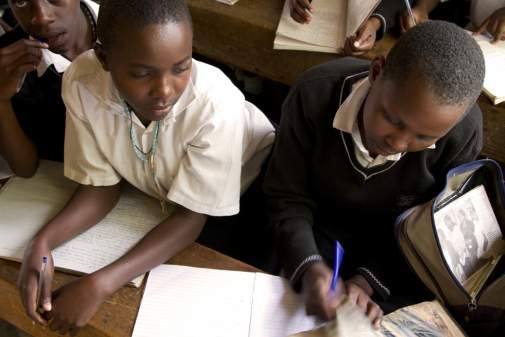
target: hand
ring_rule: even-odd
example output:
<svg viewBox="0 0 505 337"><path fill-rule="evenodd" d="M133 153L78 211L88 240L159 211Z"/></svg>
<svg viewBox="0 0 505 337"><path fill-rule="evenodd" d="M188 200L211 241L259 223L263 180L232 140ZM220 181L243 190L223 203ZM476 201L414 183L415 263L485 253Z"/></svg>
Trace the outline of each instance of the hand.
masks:
<svg viewBox="0 0 505 337"><path fill-rule="evenodd" d="M313 12L313 7L309 1L310 0L285 0L289 1L290 11L291 17L297 22L302 24L306 24L310 23L311 19L311 14L309 14Z"/></svg>
<svg viewBox="0 0 505 337"><path fill-rule="evenodd" d="M61 334L68 333L73 336L77 334L80 328L84 327L96 312L101 304L107 296L105 288L98 279L95 274L90 274L74 281L56 290L53 295L53 307L52 311L46 314L50 322L49 326L51 330L57 331Z"/></svg>
<svg viewBox="0 0 505 337"><path fill-rule="evenodd" d="M36 305L40 270L42 265L42 259L45 255L48 259L45 272L43 276L42 287L40 291L41 298L39 302L45 311L51 311L51 289L54 270L52 255L48 246L45 242L34 240L27 248L25 252L18 281L18 287L20 291L21 299L26 312L31 319L41 324L46 325L47 321L38 313Z"/></svg>
<svg viewBox="0 0 505 337"><path fill-rule="evenodd" d="M326 320L334 319L336 314L336 309L340 303L343 286L343 282L339 279L339 282L337 286L337 294L331 294L332 270L322 262L318 262L309 266L302 278L302 291L306 308L307 315L315 315Z"/></svg>
<svg viewBox="0 0 505 337"><path fill-rule="evenodd" d="M34 71L40 62L42 55L41 49L48 49L48 44L33 40L23 39L3 48L0 48L0 101L8 101L18 90L24 75L28 72Z"/></svg>
<svg viewBox="0 0 505 337"><path fill-rule="evenodd" d="M370 17L359 29L356 35L347 38L344 47L344 51L345 55L350 55L355 56L364 54L367 51L372 49L375 43L376 39L376 32L380 29L381 25L381 20L375 17Z"/></svg>
<svg viewBox="0 0 505 337"><path fill-rule="evenodd" d="M377 304L371 300L370 296L372 295L373 291L367 281L360 275L356 275L350 279L345 282L345 286L347 295L347 300L355 305L359 308L365 313L372 323L375 328L379 330L383 315L383 312Z"/></svg>
<svg viewBox="0 0 505 337"><path fill-rule="evenodd" d="M407 11L403 12L400 18L400 28L402 33L404 33L409 29L413 27L417 24L419 24L428 20L429 20L428 13L428 12L425 8L420 6L417 6L412 8L412 13L415 19L415 24L412 20L412 19Z"/></svg>
<svg viewBox="0 0 505 337"><path fill-rule="evenodd" d="M487 30L493 37L492 43L495 43L499 41L505 41L505 7L504 7L497 10L492 14L485 20L474 34L482 34Z"/></svg>

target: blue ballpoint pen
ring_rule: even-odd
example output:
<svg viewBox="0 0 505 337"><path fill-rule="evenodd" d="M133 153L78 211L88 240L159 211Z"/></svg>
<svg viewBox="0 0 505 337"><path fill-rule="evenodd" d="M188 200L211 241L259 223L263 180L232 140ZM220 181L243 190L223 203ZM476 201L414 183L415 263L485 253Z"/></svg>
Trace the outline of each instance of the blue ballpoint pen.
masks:
<svg viewBox="0 0 505 337"><path fill-rule="evenodd" d="M332 277L331 288L330 288L332 293L335 293L337 285L337 283L339 275L339 270L343 259L344 251L343 247L341 245L338 240L335 240L334 262L333 274Z"/></svg>

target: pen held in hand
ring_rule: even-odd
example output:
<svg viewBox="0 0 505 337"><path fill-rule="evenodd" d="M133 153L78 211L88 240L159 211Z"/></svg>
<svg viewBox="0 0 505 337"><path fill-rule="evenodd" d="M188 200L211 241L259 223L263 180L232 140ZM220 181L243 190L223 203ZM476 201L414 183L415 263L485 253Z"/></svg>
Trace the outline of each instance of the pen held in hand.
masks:
<svg viewBox="0 0 505 337"><path fill-rule="evenodd" d="M38 285L36 299L36 307L37 309L40 305L40 300L43 283L44 279L45 279L45 275L47 267L47 258L45 255L42 259L41 269L40 270L38 280Z"/></svg>
<svg viewBox="0 0 505 337"><path fill-rule="evenodd" d="M408 13L412 21L414 26L418 24L417 23L411 7L409 0L404 0Z"/></svg>
<svg viewBox="0 0 505 337"><path fill-rule="evenodd" d="M343 248L337 239L335 242L334 261L334 265L331 284L330 291L334 294L336 290L339 274L340 267L343 259L344 252Z"/></svg>

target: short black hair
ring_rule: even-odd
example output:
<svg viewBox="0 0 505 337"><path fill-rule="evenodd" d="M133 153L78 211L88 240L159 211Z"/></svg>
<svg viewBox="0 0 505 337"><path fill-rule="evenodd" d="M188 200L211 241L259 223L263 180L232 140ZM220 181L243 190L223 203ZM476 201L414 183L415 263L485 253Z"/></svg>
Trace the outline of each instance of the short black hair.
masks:
<svg viewBox="0 0 505 337"><path fill-rule="evenodd" d="M134 27L140 28L152 24L176 23L187 22L192 30L192 25L190 13L185 0L102 0L99 11L97 22L97 35L100 42L106 48L111 45L118 33L117 28L119 22L125 20Z"/></svg>
<svg viewBox="0 0 505 337"><path fill-rule="evenodd" d="M485 66L484 59L481 49L472 37L462 29L454 24L442 21L429 21L418 25L408 31L405 35L400 38L387 57L383 74L384 78L392 79L397 83L402 83L409 79L416 78L422 80L435 96L440 104L449 105L467 105L473 103L478 97L482 89L485 73Z"/></svg>

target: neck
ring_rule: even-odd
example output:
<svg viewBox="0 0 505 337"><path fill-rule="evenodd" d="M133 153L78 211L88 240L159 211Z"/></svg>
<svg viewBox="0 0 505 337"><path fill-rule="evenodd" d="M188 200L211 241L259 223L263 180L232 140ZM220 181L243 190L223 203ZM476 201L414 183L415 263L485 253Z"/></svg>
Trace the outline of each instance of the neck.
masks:
<svg viewBox="0 0 505 337"><path fill-rule="evenodd" d="M371 152L370 151L367 144L365 132L364 127L363 117L363 113L364 105L366 101L366 97L362 104L358 113L357 119L360 136L363 143L363 146L369 151L369 155L373 158L374 158L378 155Z"/></svg>
<svg viewBox="0 0 505 337"><path fill-rule="evenodd" d="M77 28L75 32L76 36L74 45L65 53L63 55L68 59L72 61L78 56L85 51L91 49L93 46L93 33L92 22L90 22L87 16L83 11L83 10L80 6L79 9L76 22Z"/></svg>

